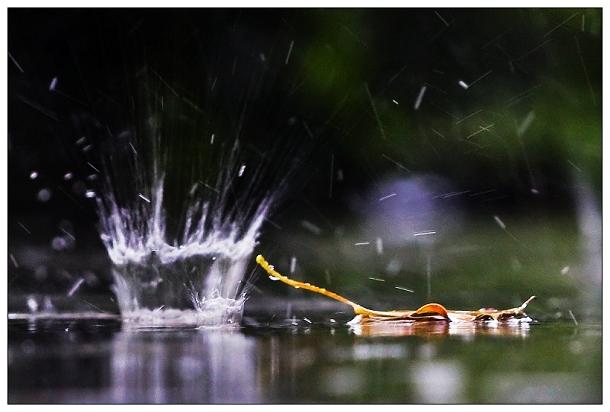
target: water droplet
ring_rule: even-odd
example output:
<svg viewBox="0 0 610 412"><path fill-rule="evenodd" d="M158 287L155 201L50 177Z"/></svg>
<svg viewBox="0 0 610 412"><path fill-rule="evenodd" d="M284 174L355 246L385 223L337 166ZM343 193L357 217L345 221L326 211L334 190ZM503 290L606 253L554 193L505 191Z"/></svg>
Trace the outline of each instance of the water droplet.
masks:
<svg viewBox="0 0 610 412"><path fill-rule="evenodd" d="M36 312L38 309L38 304L35 298L31 296L27 298L27 305L31 313L32 312Z"/></svg>
<svg viewBox="0 0 610 412"><path fill-rule="evenodd" d="M57 77L53 77L49 85L49 91L55 91L58 82L58 78Z"/></svg>
<svg viewBox="0 0 610 412"><path fill-rule="evenodd" d="M48 189L44 188L39 191L37 195L37 199L41 202L45 202L49 201L52 195L52 192Z"/></svg>
<svg viewBox="0 0 610 412"><path fill-rule="evenodd" d="M57 236L52 239L51 246L54 250L59 251L66 249L67 245L67 242L65 238L60 236Z"/></svg>

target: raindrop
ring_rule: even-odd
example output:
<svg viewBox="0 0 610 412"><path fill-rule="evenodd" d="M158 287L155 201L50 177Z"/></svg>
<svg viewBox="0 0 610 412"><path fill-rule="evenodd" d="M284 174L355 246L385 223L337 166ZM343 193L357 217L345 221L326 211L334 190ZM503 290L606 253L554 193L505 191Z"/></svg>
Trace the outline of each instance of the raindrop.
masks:
<svg viewBox="0 0 610 412"><path fill-rule="evenodd" d="M45 202L49 201L52 195L52 192L48 189L44 188L39 191L37 195L37 199L41 202Z"/></svg>
<svg viewBox="0 0 610 412"><path fill-rule="evenodd" d="M58 82L58 78L57 77L53 77L49 85L49 91L55 91Z"/></svg>
<svg viewBox="0 0 610 412"><path fill-rule="evenodd" d="M57 236L52 239L51 245L53 249L57 251L61 251L67 248L67 242L65 238L60 236Z"/></svg>
<svg viewBox="0 0 610 412"><path fill-rule="evenodd" d="M38 304L36 300L33 296L29 296L27 300L27 305L31 313L32 312L36 312L38 309Z"/></svg>

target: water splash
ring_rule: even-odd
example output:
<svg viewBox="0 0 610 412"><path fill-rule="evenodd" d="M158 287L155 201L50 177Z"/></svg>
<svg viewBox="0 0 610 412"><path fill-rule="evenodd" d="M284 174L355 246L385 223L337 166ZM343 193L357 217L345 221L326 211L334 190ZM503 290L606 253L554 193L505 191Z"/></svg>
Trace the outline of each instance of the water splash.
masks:
<svg viewBox="0 0 610 412"><path fill-rule="evenodd" d="M113 264L114 289L122 317L137 324L173 324L218 325L240 322L243 306L252 285L247 270L263 224L299 161L300 132L284 122L266 124L261 134L260 111L265 107L252 103L263 97L262 91L273 85L263 82L264 66L248 76L246 85L239 82L220 84L214 94L205 91L189 93L186 88L174 88L154 70L146 70L139 74L128 119L115 115L117 125L95 136L96 157L90 159L100 171L98 180L87 184L95 188L100 237ZM272 139L276 134L297 137L293 139ZM195 102L206 110L195 110L189 102ZM227 101L221 96L233 96Z"/></svg>
<svg viewBox="0 0 610 412"><path fill-rule="evenodd" d="M150 201L132 204L130 208L121 208L110 190L105 198L98 198L98 210L100 218L101 239L113 264L114 288L123 317L130 321L147 324L195 324L213 325L239 323L248 288L244 278L245 271L257 241L260 229L269 209L269 198L262 200L252 215L238 219L234 214L226 214L223 207L211 207L211 201L196 200L187 209L181 235L172 241L168 232L166 212L164 208L164 180L161 176L155 184Z"/></svg>

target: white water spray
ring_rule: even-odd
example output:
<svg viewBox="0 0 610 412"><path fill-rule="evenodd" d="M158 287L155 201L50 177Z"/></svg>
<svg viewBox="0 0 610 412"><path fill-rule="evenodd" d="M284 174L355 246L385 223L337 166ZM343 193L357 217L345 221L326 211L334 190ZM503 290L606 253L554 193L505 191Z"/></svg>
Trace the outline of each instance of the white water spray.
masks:
<svg viewBox="0 0 610 412"><path fill-rule="evenodd" d="M101 238L113 263L114 287L123 318L132 322L149 325L179 325L183 324L218 325L239 323L248 289L244 279L245 270L256 244L260 228L268 211L269 201L262 200L252 217L245 221L236 221L222 216L222 209L211 210L209 202L196 201L187 209L185 222L181 237L172 242L168 238L166 226L166 212L163 205L164 179L160 178L154 187L150 202L141 202L131 209L120 208L111 192L105 199L97 199L101 225Z"/></svg>

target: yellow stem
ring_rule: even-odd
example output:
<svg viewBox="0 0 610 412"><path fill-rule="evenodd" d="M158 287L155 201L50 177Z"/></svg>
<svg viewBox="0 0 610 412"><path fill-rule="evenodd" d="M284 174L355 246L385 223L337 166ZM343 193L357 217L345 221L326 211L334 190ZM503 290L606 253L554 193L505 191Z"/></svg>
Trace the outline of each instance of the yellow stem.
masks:
<svg viewBox="0 0 610 412"><path fill-rule="evenodd" d="M344 297L320 287L306 283L293 280L277 272L265 259L262 255L257 255L256 261L267 273L271 277L296 288L300 288L329 297L340 302L351 306L356 314L379 316L400 316L405 313L398 311L376 311L365 308L351 301Z"/></svg>

